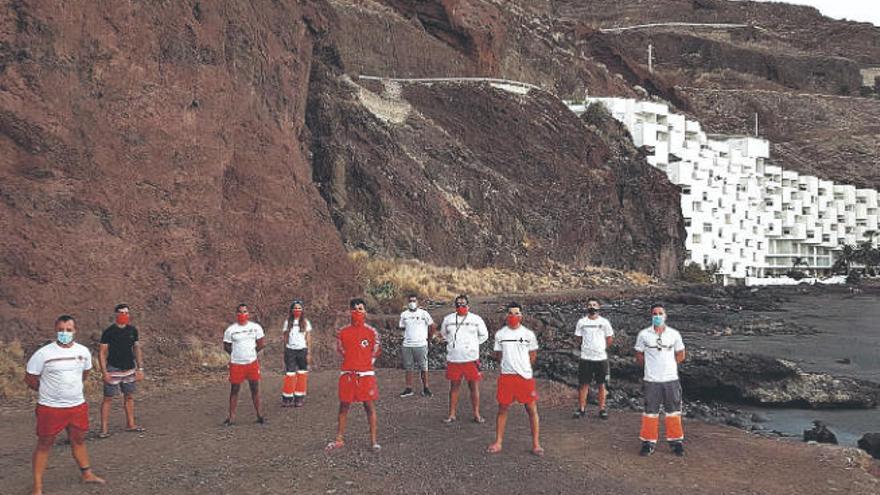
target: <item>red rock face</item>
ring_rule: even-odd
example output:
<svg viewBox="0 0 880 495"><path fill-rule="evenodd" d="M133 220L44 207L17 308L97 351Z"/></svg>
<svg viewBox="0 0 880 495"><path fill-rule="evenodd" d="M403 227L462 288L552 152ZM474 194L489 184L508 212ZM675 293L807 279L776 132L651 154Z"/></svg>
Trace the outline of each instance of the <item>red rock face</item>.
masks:
<svg viewBox="0 0 880 495"><path fill-rule="evenodd" d="M0 295L0 338L19 337L28 342L49 337L55 315L74 313L85 338L107 324L114 305L122 300L132 305L133 321L152 332L194 333L218 338L240 301L250 303L256 318L274 324L283 316L290 298L305 298L313 312L344 307L345 297L358 291L343 246L311 178L310 166L301 143L314 29L320 29L321 19L296 2L104 2L98 9L91 3L17 2L0 7L0 184Z"/></svg>
<svg viewBox="0 0 880 495"><path fill-rule="evenodd" d="M492 4L479 0L438 0L423 2L414 2L403 0L380 0L407 17L415 17L428 33L469 56L476 63L478 74L473 75L496 76L500 74L502 53L505 44L506 32L503 14Z"/></svg>

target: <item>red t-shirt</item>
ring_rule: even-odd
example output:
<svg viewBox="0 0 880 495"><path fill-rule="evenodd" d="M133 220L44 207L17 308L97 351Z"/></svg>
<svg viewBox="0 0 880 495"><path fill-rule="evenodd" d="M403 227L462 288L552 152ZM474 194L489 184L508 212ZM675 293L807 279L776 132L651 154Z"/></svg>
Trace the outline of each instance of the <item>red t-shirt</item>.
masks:
<svg viewBox="0 0 880 495"><path fill-rule="evenodd" d="M337 350L343 357L341 371L373 371L373 358L378 356L380 347L378 331L370 325L356 326L348 325L337 332Z"/></svg>

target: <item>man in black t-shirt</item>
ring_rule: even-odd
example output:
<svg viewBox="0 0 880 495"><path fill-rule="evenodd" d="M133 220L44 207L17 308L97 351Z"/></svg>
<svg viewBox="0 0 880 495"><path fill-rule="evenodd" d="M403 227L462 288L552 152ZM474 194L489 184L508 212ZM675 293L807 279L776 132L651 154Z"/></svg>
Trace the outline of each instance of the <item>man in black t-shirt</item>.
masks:
<svg viewBox="0 0 880 495"><path fill-rule="evenodd" d="M98 438L107 438L109 434L109 415L113 398L121 390L124 397L124 408L126 419L126 431L137 432L145 431L135 422L134 407L134 393L136 389L136 382L143 379L143 359L137 328L129 324L131 314L127 304L118 304L115 308L115 323L106 329L101 336L99 357L103 378L104 397L101 409L101 430L98 434Z"/></svg>

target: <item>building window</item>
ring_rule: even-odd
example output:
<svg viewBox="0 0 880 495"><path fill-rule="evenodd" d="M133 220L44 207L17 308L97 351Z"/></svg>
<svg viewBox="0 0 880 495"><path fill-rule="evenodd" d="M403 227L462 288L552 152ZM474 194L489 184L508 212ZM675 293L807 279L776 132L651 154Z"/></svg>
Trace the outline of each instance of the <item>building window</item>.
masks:
<svg viewBox="0 0 880 495"><path fill-rule="evenodd" d="M710 223L704 223L703 226L703 232L707 232L711 233L712 231L712 224Z"/></svg>

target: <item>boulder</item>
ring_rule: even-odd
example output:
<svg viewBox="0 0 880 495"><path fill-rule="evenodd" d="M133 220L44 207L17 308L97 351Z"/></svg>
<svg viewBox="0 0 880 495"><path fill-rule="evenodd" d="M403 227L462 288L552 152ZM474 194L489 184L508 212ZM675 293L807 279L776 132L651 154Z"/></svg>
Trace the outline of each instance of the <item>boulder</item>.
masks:
<svg viewBox="0 0 880 495"><path fill-rule="evenodd" d="M803 439L805 442L814 441L819 443L838 444L836 436L822 421L814 420L812 429L804 430L803 435Z"/></svg>
<svg viewBox="0 0 880 495"><path fill-rule="evenodd" d="M777 406L812 408L870 408L877 405L878 385L874 383L822 373L805 372L792 362L771 357L720 350L697 349L690 352L689 359L680 367L680 376L685 392L689 398Z"/></svg>
<svg viewBox="0 0 880 495"><path fill-rule="evenodd" d="M858 440L857 444L859 448L869 453L873 457L880 460L880 433L866 433Z"/></svg>

